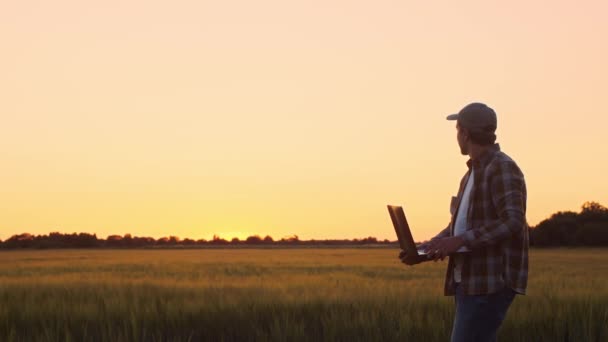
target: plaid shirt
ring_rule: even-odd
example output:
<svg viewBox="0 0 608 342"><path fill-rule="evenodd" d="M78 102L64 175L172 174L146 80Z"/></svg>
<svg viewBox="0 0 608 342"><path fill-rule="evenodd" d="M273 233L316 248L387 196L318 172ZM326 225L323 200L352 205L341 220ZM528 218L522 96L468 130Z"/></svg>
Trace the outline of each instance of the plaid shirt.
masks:
<svg viewBox="0 0 608 342"><path fill-rule="evenodd" d="M475 171L473 187L471 193L466 232L462 236L471 252L463 254L462 276L461 285L465 294L472 295L488 294L496 292L507 286L521 294L525 294L528 274L528 256L529 238L528 226L525 218L526 206L526 187L524 177L520 169L512 159L500 150L499 144L495 144L477 160L467 162L469 169L462 179L457 197L452 198L451 208L452 218L450 224L433 239L452 236L457 213L471 168ZM454 287L455 283L453 278L454 258L450 257L446 274L445 295L455 295Z"/></svg>

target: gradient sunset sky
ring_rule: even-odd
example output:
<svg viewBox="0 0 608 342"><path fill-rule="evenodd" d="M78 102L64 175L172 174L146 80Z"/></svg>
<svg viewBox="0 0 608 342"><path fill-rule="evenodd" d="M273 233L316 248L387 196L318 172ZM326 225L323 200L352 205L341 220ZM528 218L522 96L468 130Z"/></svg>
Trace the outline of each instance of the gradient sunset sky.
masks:
<svg viewBox="0 0 608 342"><path fill-rule="evenodd" d="M577 210L588 199L608 205L608 143L608 3L604 1L264 1L23 1L0 3L0 163L0 240L18 233L81 232L159 237L172 235L208 239L215 234L227 238L269 234L276 239L297 233L301 239L374 237L396 239L385 205L403 205L417 240L428 239L448 224L450 197L456 194L468 158L459 154L454 123L444 118L470 102L482 101L494 108L498 115L498 140L503 150L517 161L526 176L528 191L528 221L532 226L556 211Z"/></svg>

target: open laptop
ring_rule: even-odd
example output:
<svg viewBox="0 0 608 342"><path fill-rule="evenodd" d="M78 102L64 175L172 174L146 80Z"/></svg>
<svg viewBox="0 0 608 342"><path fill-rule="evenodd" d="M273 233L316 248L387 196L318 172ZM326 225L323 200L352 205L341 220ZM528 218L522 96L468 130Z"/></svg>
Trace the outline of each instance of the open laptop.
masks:
<svg viewBox="0 0 608 342"><path fill-rule="evenodd" d="M418 261L422 261L429 260L429 256L421 249L417 249L402 207L400 206L387 205L390 216L399 241L399 244L402 250L406 251L407 255L415 255Z"/></svg>

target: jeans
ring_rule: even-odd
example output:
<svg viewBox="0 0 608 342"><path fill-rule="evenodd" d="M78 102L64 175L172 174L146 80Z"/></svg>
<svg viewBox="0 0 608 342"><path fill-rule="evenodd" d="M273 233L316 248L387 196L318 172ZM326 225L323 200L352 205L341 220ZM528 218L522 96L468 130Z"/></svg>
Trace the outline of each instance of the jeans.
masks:
<svg viewBox="0 0 608 342"><path fill-rule="evenodd" d="M515 291L507 287L496 293L485 295L465 295L457 283L455 297L456 309L451 338L451 342L471 342L476 341L480 342L493 341L497 341L497 331L505 317L508 309L515 296Z"/></svg>

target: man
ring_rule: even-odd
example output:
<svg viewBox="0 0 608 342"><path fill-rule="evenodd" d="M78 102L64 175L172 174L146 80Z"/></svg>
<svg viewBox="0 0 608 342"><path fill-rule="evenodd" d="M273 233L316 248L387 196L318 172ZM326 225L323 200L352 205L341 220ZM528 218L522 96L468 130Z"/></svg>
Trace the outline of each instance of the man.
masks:
<svg viewBox="0 0 608 342"><path fill-rule="evenodd" d="M455 295L456 311L450 341L496 341L496 334L516 293L525 295L528 272L528 228L525 217L526 207L526 187L523 174L515 162L501 150L496 141L497 116L494 110L482 103L470 103L457 114L448 115L447 120L456 120L457 140L462 154L470 157L467 163L468 169L461 182L457 197L452 198L451 208L452 218L448 227L422 246L434 262L449 257L444 290L445 295ZM413 265L418 263L402 251L399 258L406 264Z"/></svg>

